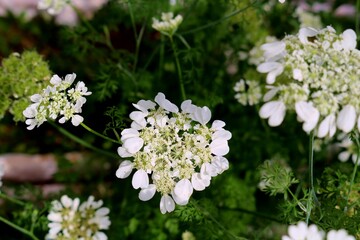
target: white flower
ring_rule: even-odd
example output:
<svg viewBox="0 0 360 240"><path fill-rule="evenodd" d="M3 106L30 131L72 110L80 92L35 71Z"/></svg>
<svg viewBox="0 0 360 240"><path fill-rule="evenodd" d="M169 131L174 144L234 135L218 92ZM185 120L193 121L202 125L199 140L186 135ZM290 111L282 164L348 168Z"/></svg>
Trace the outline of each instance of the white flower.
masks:
<svg viewBox="0 0 360 240"><path fill-rule="evenodd" d="M279 2L283 4L285 1L286 0L278 0Z"/></svg>
<svg viewBox="0 0 360 240"><path fill-rule="evenodd" d="M108 216L110 210L105 207L101 207L103 203L102 201L94 201L94 197L90 196L87 201L83 202L80 206L80 201L78 198L72 199L65 195L58 201L56 200L52 202L52 206L48 216L49 224L49 231L46 237L46 239L52 240L65 238L72 239L82 239L91 237L91 239L107 239L107 236L99 230L104 230L108 229L111 223Z"/></svg>
<svg viewBox="0 0 360 240"><path fill-rule="evenodd" d="M121 132L122 145L118 149L118 154L122 157L133 157L133 161L122 161L115 175L120 178L125 178L129 176L133 169L137 169L132 178L133 189L140 189L139 199L143 201L149 201L157 191L162 195L160 209L162 213L174 211L175 205L187 205L194 189L198 191L203 190L210 185L211 178L216 176L229 168L229 162L223 156L229 152L228 140L232 137L231 133L224 129L225 123L217 119L208 127L211 116L211 110L207 107L199 107L192 104L190 100L185 100L181 105L181 110L167 99L163 93L158 93L155 98L155 102L142 100L133 106L139 110L131 113L130 118L132 119L131 128L125 129Z"/></svg>
<svg viewBox="0 0 360 240"><path fill-rule="evenodd" d="M318 229L316 225L312 225L308 226L305 222L300 222L296 225L293 225L289 226L288 231L288 235L284 236L282 236L282 240L323 240L324 232Z"/></svg>
<svg viewBox="0 0 360 240"><path fill-rule="evenodd" d="M358 156L357 152L357 148L355 144L353 142L348 136L347 134L339 134L338 138L341 142L337 144L339 147L344 148L343 151L340 152L338 156L338 159L342 162L347 162L350 158L355 165ZM358 165L360 165L360 161L359 159Z"/></svg>
<svg viewBox="0 0 360 240"><path fill-rule="evenodd" d="M47 10L49 14L54 15L60 14L68 2L68 0L39 0L38 5L38 9L45 10Z"/></svg>
<svg viewBox="0 0 360 240"><path fill-rule="evenodd" d="M327 236L327 240L355 240L355 237L350 235L348 235L347 231L343 229L339 229L341 230L332 230L328 232Z"/></svg>
<svg viewBox="0 0 360 240"><path fill-rule="evenodd" d="M282 236L282 240L325 240L323 239L330 240L355 240L355 237L348 235L347 231L343 229L337 230L330 230L325 236L325 232L321 230L319 230L317 226L313 224L309 226L304 222L300 221L297 225L290 225L288 228L288 235Z"/></svg>
<svg viewBox="0 0 360 240"><path fill-rule="evenodd" d="M269 125L273 127L278 126L283 122L285 116L286 110L285 104L283 102L279 101L272 101L264 104L260 109L259 114L261 118L265 118L266 120L268 117L268 121Z"/></svg>
<svg viewBox="0 0 360 240"><path fill-rule="evenodd" d="M71 119L71 123L75 126L80 125L85 118L78 114L82 112L82 107L86 100L85 96L87 96L91 94L83 82L78 82L75 88L69 89L76 77L75 73L71 74L66 74L64 81L57 75L53 75L50 81L51 86L47 86L42 93L35 94L30 97L30 101L34 102L23 111L23 115L27 118L25 122L28 126L27 129L31 130L39 126L49 118L53 120L59 117L59 123L64 123Z"/></svg>
<svg viewBox="0 0 360 240"><path fill-rule="evenodd" d="M159 21L158 19L153 18L153 20L152 27L163 34L171 37L177 30L177 29L182 22L183 19L181 15L177 15L174 19L174 14L171 12L167 12L169 13L162 13L161 20L163 21Z"/></svg>
<svg viewBox="0 0 360 240"><path fill-rule="evenodd" d="M281 124L285 115L285 110L296 111L299 121L304 122L303 127L304 131L308 133L313 130L317 133L317 137L321 138L334 136L337 130L347 133L353 130L356 122L360 131L360 88L357 80L360 66L360 51L356 49L356 35L354 31L349 29L338 35L333 27L329 26L319 30L309 27L302 27L296 36L288 35L279 42L267 43L262 46L265 62L258 65L257 70L262 73L267 73L267 88L272 89L264 95L265 103L260 110L260 117L269 119L269 126L277 126ZM282 81L274 81L277 77Z"/></svg>

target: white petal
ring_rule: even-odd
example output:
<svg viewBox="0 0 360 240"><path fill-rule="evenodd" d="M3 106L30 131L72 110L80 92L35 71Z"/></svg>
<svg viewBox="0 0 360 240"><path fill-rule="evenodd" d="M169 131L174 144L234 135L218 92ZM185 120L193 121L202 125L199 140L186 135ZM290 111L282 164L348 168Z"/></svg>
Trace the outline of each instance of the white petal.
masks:
<svg viewBox="0 0 360 240"><path fill-rule="evenodd" d="M224 157L219 156L215 156L213 159L211 164L213 165L216 170L217 174L221 174L221 173L229 168L229 164L228 160Z"/></svg>
<svg viewBox="0 0 360 240"><path fill-rule="evenodd" d="M170 112L177 113L179 109L178 108L175 104L171 103L170 101L166 99L164 94L160 92L159 92L155 98L155 102L161 107L165 110Z"/></svg>
<svg viewBox="0 0 360 240"><path fill-rule="evenodd" d="M167 212L172 212L175 208L175 203L172 198L168 195L164 195L161 197L160 206L160 210L162 214L165 214Z"/></svg>
<svg viewBox="0 0 360 240"><path fill-rule="evenodd" d="M210 179L205 177L199 173L194 173L192 176L191 181L193 188L197 191L201 191L205 189L210 183Z"/></svg>
<svg viewBox="0 0 360 240"><path fill-rule="evenodd" d="M276 77L280 75L283 71L284 70L284 66L280 63L276 62L266 62L261 64L257 67L257 71L263 73L268 73L267 77L266 78L266 82L269 84L273 84L275 81Z"/></svg>
<svg viewBox="0 0 360 240"><path fill-rule="evenodd" d="M214 130L218 130L223 129L224 125L225 127L225 122L224 122L220 120L215 120L212 124L211 129Z"/></svg>
<svg viewBox="0 0 360 240"><path fill-rule="evenodd" d="M218 156L222 156L226 155L229 151L228 141L220 139L216 139L211 142L209 148L210 146L211 153Z"/></svg>
<svg viewBox="0 0 360 240"><path fill-rule="evenodd" d="M133 176L132 181L132 185L134 189L143 188L147 188L149 185L149 181L148 174L142 169L138 169Z"/></svg>
<svg viewBox="0 0 360 240"><path fill-rule="evenodd" d="M357 37L355 31L351 29L346 29L342 34L343 39L342 42L342 47L347 50L355 49L356 47L357 42L356 39Z"/></svg>
<svg viewBox="0 0 360 240"><path fill-rule="evenodd" d="M211 112L209 108L205 106L201 108L200 107L196 108L195 112L193 113L194 115L194 120L197 121L203 125L207 124L210 121L211 117Z"/></svg>
<svg viewBox="0 0 360 240"><path fill-rule="evenodd" d="M337 125L339 129L346 133L349 133L353 128L355 124L356 120L356 113L355 108L351 105L346 105L339 113L337 119Z"/></svg>
<svg viewBox="0 0 360 240"><path fill-rule="evenodd" d="M61 78L57 75L53 75L51 79L50 78L50 83L51 83L56 86L60 84L62 82Z"/></svg>
<svg viewBox="0 0 360 240"><path fill-rule="evenodd" d="M196 106L191 103L191 100L186 100L182 102L181 107L182 111L185 113L190 113L190 114L194 112L196 110Z"/></svg>
<svg viewBox="0 0 360 240"><path fill-rule="evenodd" d="M275 61L282 57L285 53L285 49L286 45L284 42L280 41L276 41L276 42L262 44L261 48L264 52L264 57L267 62L273 60L271 61Z"/></svg>
<svg viewBox="0 0 360 240"><path fill-rule="evenodd" d="M79 124L82 123L84 119L82 116L78 115L73 115L71 119L72 124L75 126L81 125Z"/></svg>
<svg viewBox="0 0 360 240"><path fill-rule="evenodd" d="M299 39L301 43L305 44L309 43L308 38L309 37L313 37L317 35L318 33L319 32L315 29L310 27L305 27L307 28L301 28L299 32Z"/></svg>
<svg viewBox="0 0 360 240"><path fill-rule="evenodd" d="M155 195L156 191L156 186L153 184L149 184L147 188L143 188L139 193L139 199L143 201L147 201L149 200Z"/></svg>
<svg viewBox="0 0 360 240"><path fill-rule="evenodd" d="M351 153L347 151L342 151L344 152L339 153L338 158L341 162L346 162L350 157Z"/></svg>
<svg viewBox="0 0 360 240"><path fill-rule="evenodd" d="M298 118L302 121L304 121L303 128L304 131L308 133L309 132L315 128L319 119L320 114L318 110L314 107L313 108L312 103L303 101L300 101L295 104L295 108Z"/></svg>
<svg viewBox="0 0 360 240"><path fill-rule="evenodd" d="M139 111L135 111L131 112L129 116L131 120L138 122L140 122L149 114Z"/></svg>
<svg viewBox="0 0 360 240"><path fill-rule="evenodd" d="M107 240L108 239L105 233L101 232L97 231L99 232L95 232L97 233L93 236L94 240Z"/></svg>
<svg viewBox="0 0 360 240"><path fill-rule="evenodd" d="M293 72L293 78L296 80L302 81L303 79L303 75L301 70L299 69L294 69Z"/></svg>
<svg viewBox="0 0 360 240"><path fill-rule="evenodd" d="M223 130L219 130L213 133L212 138L212 140L218 139L227 140L231 139L232 135L231 132L221 129Z"/></svg>
<svg viewBox="0 0 360 240"><path fill-rule="evenodd" d="M50 212L47 217L49 221L56 222L62 222L62 214L58 212Z"/></svg>
<svg viewBox="0 0 360 240"><path fill-rule="evenodd" d="M130 153L123 147L118 147L117 151L120 156L120 157L124 158L133 156L134 155Z"/></svg>
<svg viewBox="0 0 360 240"><path fill-rule="evenodd" d="M126 128L128 129L124 129L121 133L122 137L121 136L121 141L123 141L129 138L139 137L139 133L136 129L130 128Z"/></svg>
<svg viewBox="0 0 360 240"><path fill-rule="evenodd" d="M285 104L283 102L279 101L272 101L264 104L260 109L259 114L261 118L269 118L268 122L270 126L275 127L275 126L279 126L283 121L285 116L286 110Z"/></svg>
<svg viewBox="0 0 360 240"><path fill-rule="evenodd" d="M156 104L150 100L139 100L137 104L133 104L134 107L145 113L148 113L148 110L151 109L155 109Z"/></svg>
<svg viewBox="0 0 360 240"><path fill-rule="evenodd" d="M193 188L191 182L187 179L183 179L176 183L176 184L174 188L173 196L176 203L180 205L185 205L188 203L189 199L193 192Z"/></svg>
<svg viewBox="0 0 360 240"><path fill-rule="evenodd" d="M123 142L123 146L129 153L133 154L139 151L142 147L144 143L144 141L143 139L139 137L134 137L136 138L131 138L127 139Z"/></svg>
<svg viewBox="0 0 360 240"><path fill-rule="evenodd" d="M116 172L116 177L123 179L127 177L131 174L133 167L133 163L131 161L127 160L123 161L122 161L119 167Z"/></svg>
<svg viewBox="0 0 360 240"><path fill-rule="evenodd" d="M203 163L200 170L201 175L207 175L211 177L215 177L218 173L218 170L216 166L212 164L208 163Z"/></svg>
<svg viewBox="0 0 360 240"><path fill-rule="evenodd" d="M273 88L272 88L264 95L263 100L266 102L270 101L277 93L279 90L279 88L275 87Z"/></svg>
<svg viewBox="0 0 360 240"><path fill-rule="evenodd" d="M320 123L317 136L320 138L322 138L328 135L330 137L331 137L335 134L336 130L335 116L334 114L330 114Z"/></svg>

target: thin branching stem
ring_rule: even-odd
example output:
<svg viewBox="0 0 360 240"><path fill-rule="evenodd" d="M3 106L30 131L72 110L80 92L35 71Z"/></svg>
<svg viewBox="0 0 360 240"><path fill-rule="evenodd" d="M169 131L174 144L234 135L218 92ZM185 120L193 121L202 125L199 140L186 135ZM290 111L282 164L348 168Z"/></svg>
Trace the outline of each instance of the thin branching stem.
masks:
<svg viewBox="0 0 360 240"><path fill-rule="evenodd" d="M255 0L247 6L241 9L236 10L225 16L219 19L209 23L197 28L195 28L191 30L179 33L182 35L184 35L198 32L199 31L203 30L207 28L212 27L226 20L232 18L230 17L236 16L236 15L241 13L252 7L258 1L256 0Z"/></svg>
<svg viewBox="0 0 360 240"><path fill-rule="evenodd" d="M314 184L314 138L314 131L311 131L309 137L309 176L310 186L309 197L307 201L307 205L306 209L307 209L306 223L308 223L310 218L311 213L313 206L313 202L318 203L315 191Z"/></svg>
<svg viewBox="0 0 360 240"><path fill-rule="evenodd" d="M95 135L100 137L104 139L112 142L115 143L119 144L120 142L111 138L108 137L94 130L82 122L80 125L86 129L88 131Z"/></svg>
<svg viewBox="0 0 360 240"><path fill-rule="evenodd" d="M348 200L350 196L355 179L357 171L358 165L359 165L360 151L360 145L358 137L360 136L356 135L353 139L355 139L355 143L357 147L357 157L355 163L355 164L351 177L351 179L348 193L346 197L346 203L345 212L348 211Z"/></svg>
<svg viewBox="0 0 360 240"><path fill-rule="evenodd" d="M118 155L115 154L98 148L92 145L80 138L74 135L65 129L50 121L48 122L54 127L61 133L67 137L80 144L87 148L91 149L99 153L103 154L112 158L118 158Z"/></svg>
<svg viewBox="0 0 360 240"><path fill-rule="evenodd" d="M181 67L178 56L178 53L174 42L172 36L169 36L175 59L178 75L180 88L183 101L184 100L186 100L186 96L184 84L183 79Z"/></svg>
<svg viewBox="0 0 360 240"><path fill-rule="evenodd" d="M5 218L1 216L0 217L0 221L8 225L22 233L28 236L32 239L35 240L39 240L39 238L38 238L31 232L26 229L21 227L17 225Z"/></svg>
<svg viewBox="0 0 360 240"><path fill-rule="evenodd" d="M215 223L219 228L227 234L234 239L239 240L248 240L245 238L237 236L232 233L227 229L214 217L206 210L198 205L196 201L192 201L193 205L204 214L204 216L208 217L211 221Z"/></svg>
<svg viewBox="0 0 360 240"><path fill-rule="evenodd" d="M15 198L9 196L5 194L0 192L0 198L7 200L18 205L23 206L25 205L25 203Z"/></svg>

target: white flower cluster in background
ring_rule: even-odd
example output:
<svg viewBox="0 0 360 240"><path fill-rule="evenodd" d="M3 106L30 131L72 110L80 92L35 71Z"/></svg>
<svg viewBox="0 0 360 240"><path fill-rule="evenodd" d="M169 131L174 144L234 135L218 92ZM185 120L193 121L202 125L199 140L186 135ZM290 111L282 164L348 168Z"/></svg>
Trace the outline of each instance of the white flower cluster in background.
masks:
<svg viewBox="0 0 360 240"><path fill-rule="evenodd" d="M258 104L262 100L263 94L261 86L259 81L251 80L246 80L240 79L235 85L233 89L236 92L235 97L239 103L245 106L248 105L252 106Z"/></svg>
<svg viewBox="0 0 360 240"><path fill-rule="evenodd" d="M52 202L51 209L48 216L49 224L48 223L49 231L46 237L47 240L73 239L90 240L107 240L107 237L105 233L100 230L107 230L111 223L108 216L109 212L109 209L105 207L100 207L104 204L102 200L94 201L94 197L90 196L87 201L83 202L80 206L80 201L78 198L72 199L65 195L61 197L60 201L56 200Z"/></svg>
<svg viewBox="0 0 360 240"><path fill-rule="evenodd" d="M342 229L338 230L332 230L330 231L326 234L315 225L313 224L309 226L304 222L299 222L297 225L293 225L289 226L288 231L288 235L284 236L282 236L282 240L355 240L355 237L352 236L348 234L346 230Z"/></svg>
<svg viewBox="0 0 360 240"><path fill-rule="evenodd" d="M69 5L70 0L39 0L38 3L38 8L41 10L45 10L51 15L56 15L63 11L63 10L68 3Z"/></svg>
<svg viewBox="0 0 360 240"><path fill-rule="evenodd" d="M345 162L351 159L354 164L356 163L358 155L358 153L357 155L358 149L356 145L349 137L348 135L344 134L339 134L338 139L341 142L336 145L342 149L343 150L339 153L338 158L341 162ZM360 160L358 160L358 165L360 165Z"/></svg>
<svg viewBox="0 0 360 240"><path fill-rule="evenodd" d="M312 28L302 28L296 36L288 35L283 40L262 45L265 61L256 68L260 73L267 73L266 81L270 90L264 96L265 103L260 110L260 117L267 119L270 126L278 126L282 123L285 116L286 110L295 111L299 121L303 122L303 130L308 133L314 130L318 138L332 137L338 129L347 134L354 129L357 123L357 129L360 129L360 119L357 115L360 111L360 83L359 79L360 71L360 51L356 49L356 33L350 29L346 30L341 34L337 34L333 28L329 26L320 30Z"/></svg>
<svg viewBox="0 0 360 240"><path fill-rule="evenodd" d="M295 16L299 19L300 24L300 28L311 27L316 29L320 29L324 27L323 26L321 19L319 15L316 15L311 12L307 11L300 7L297 7L295 12Z"/></svg>
<svg viewBox="0 0 360 240"><path fill-rule="evenodd" d="M154 102L149 100L141 100L137 103L132 105L138 110L133 112L129 115L133 121L130 128L124 129L121 133L122 146L118 148L119 155L123 158L132 157L133 161L126 160L121 163L116 173L117 178L126 178L131 174L132 170L137 169L132 179L132 186L136 189L140 189L139 199L143 201L150 200L157 191L161 193L160 209L163 214L174 210L175 204L186 205L194 190L201 191L210 185L211 179L229 168L228 160L224 157L229 151L228 141L231 137L231 133L223 128L225 123L219 120L215 120L209 129L207 125L211 118L211 112L208 107L199 107L192 104L190 99L182 102L180 112L177 106L166 99L164 93L158 93Z"/></svg>
<svg viewBox="0 0 360 240"><path fill-rule="evenodd" d="M162 13L161 18L162 21L157 20L159 19L153 18L153 20L152 27L163 34L171 37L177 30L179 25L182 23L183 19L181 15L177 15L174 19L174 14L171 12L167 12L169 13Z"/></svg>
<svg viewBox="0 0 360 240"><path fill-rule="evenodd" d="M85 85L82 81L77 82L75 88L70 88L76 77L75 73L71 74L67 74L63 80L57 75L53 76L50 81L51 85L47 86L41 94L33 94L30 98L33 103L23 111L23 115L27 118L26 123L28 125L27 129L31 130L35 127L39 126L48 119L56 120L60 116L59 123L63 123L71 119L71 121L74 126L78 126L83 121L83 117L78 114L82 112L82 107L86 100L85 96L87 96L91 94Z"/></svg>

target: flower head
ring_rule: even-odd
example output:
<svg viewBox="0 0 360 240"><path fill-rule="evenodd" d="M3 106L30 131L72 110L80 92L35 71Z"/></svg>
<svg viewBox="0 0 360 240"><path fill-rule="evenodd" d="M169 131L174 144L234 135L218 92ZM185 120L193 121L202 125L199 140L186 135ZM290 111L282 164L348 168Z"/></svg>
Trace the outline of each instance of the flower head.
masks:
<svg viewBox="0 0 360 240"><path fill-rule="evenodd" d="M358 76L360 72L360 51L356 49L356 36L354 31L349 29L338 35L331 26L320 30L309 27L301 28L297 35L288 35L283 40L262 45L265 62L258 65L257 70L262 73L267 73L267 86L270 90L264 97L265 104L260 108L260 117L269 119L269 125L274 126L280 125L284 119L286 110L295 111L299 121L303 122L303 130L308 133L314 130L318 138L333 137L337 129L343 132L348 133L355 128L356 122L360 122L359 114L360 110L360 90ZM356 128L360 129L360 123Z"/></svg>
<svg viewBox="0 0 360 240"><path fill-rule="evenodd" d="M52 202L52 206L48 218L50 222L48 225L50 229L46 237L47 240L64 239L97 239L106 240L107 236L100 230L104 230L108 229L111 223L108 216L109 212L109 209L105 207L101 207L104 203L100 200L95 202L93 196L90 196L87 201L83 202L80 206L80 201L78 198L72 199L65 195L61 197L60 201L56 200Z"/></svg>
<svg viewBox="0 0 360 240"><path fill-rule="evenodd" d="M152 27L163 34L168 36L170 37L176 32L178 27L182 22L183 19L181 15L177 15L174 19L174 14L171 12L167 12L169 13L162 13L161 18L162 21L157 20L159 19L153 18L153 20Z"/></svg>
<svg viewBox="0 0 360 240"><path fill-rule="evenodd" d="M228 161L224 156L229 152L228 141L231 137L231 133L223 128L226 123L216 119L209 128L207 125L211 118L210 108L193 105L189 99L181 103L181 111L177 106L166 99L164 93L158 93L155 98L155 102L142 100L133 105L138 110L131 112L130 117L133 121L130 128L124 129L121 133L122 146L118 147L118 154L122 157L132 157L134 161L126 160L121 163L116 173L117 178L125 178L129 176L133 169L137 169L132 178L133 189L140 189L139 200L146 201L151 199L157 191L161 193L160 209L162 213L174 211L175 204L186 205L194 190L199 191L203 190L210 185L211 178L220 174L229 167Z"/></svg>
<svg viewBox="0 0 360 240"><path fill-rule="evenodd" d="M70 1L71 0L39 0L38 3L38 9L43 10L47 10L47 12L51 15L55 15L59 14Z"/></svg>
<svg viewBox="0 0 360 240"><path fill-rule="evenodd" d="M75 73L66 75L65 79L61 79L57 74L53 76L50 81L51 85L44 89L41 94L33 94L30 98L33 103L23 111L23 115L27 118L26 123L28 125L27 129L32 130L35 126L38 127L49 118L55 120L60 116L59 123L63 123L71 119L71 121L74 126L78 126L83 121L83 117L78 114L82 112L82 107L86 100L85 96L87 96L91 94L83 82L78 82L75 88L69 89L76 77Z"/></svg>
<svg viewBox="0 0 360 240"><path fill-rule="evenodd" d="M348 235L347 231L343 229L337 230L330 230L325 236L325 232L319 229L318 228L315 224L313 224L309 226L304 222L300 221L297 225L290 225L288 229L288 235L282 236L282 240L326 240L324 239L331 240L355 240L355 237Z"/></svg>

